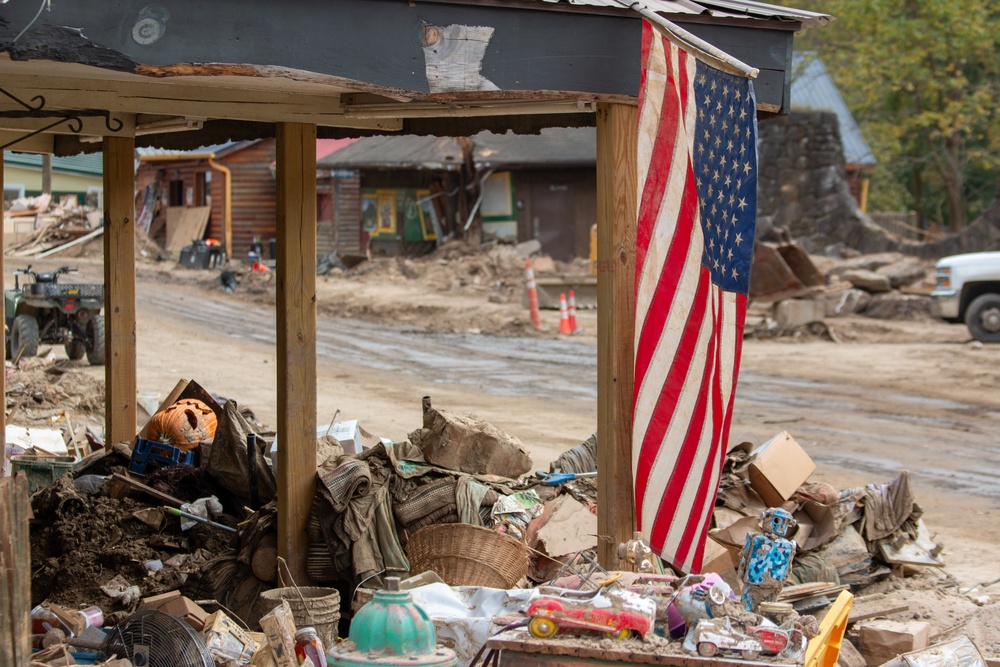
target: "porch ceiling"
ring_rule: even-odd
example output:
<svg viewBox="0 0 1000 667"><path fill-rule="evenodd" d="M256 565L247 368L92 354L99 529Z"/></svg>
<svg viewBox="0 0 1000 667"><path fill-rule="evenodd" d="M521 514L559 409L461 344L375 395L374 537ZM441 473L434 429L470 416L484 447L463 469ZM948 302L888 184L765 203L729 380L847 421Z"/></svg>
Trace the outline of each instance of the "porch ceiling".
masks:
<svg viewBox="0 0 1000 667"><path fill-rule="evenodd" d="M137 145L187 149L218 142L273 136L275 122L316 124L322 137L364 136L388 133L467 135L483 130L533 132L548 126L592 126L597 101L635 103L641 50L641 20L635 13L608 5L599 8L551 2L404 2L397 0L337 0L276 3L271 0L162 0L158 3L129 0L52 1L51 8L40 12L36 0L12 0L0 6L0 86L23 103L0 97L0 145L59 120L30 111L25 105L50 113L91 112L12 147L16 150L70 154L97 149L102 136L135 136ZM782 110L793 32L801 24L783 16L769 20L723 21L708 34L725 48L748 43L748 54L734 54L761 68L760 108L771 113ZM712 17L679 10L677 17L712 22ZM661 1L662 8L695 6Z"/></svg>

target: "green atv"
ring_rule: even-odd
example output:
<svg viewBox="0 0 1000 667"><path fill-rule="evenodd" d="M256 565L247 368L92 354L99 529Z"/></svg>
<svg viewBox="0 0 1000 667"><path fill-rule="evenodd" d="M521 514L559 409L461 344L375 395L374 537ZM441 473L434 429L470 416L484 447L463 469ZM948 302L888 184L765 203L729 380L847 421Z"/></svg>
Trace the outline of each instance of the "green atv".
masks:
<svg viewBox="0 0 1000 667"><path fill-rule="evenodd" d="M92 365L103 365L105 361L105 336L104 317L101 313L104 303L104 286L100 284L57 284L60 275L77 273L75 268L63 267L51 273L35 273L29 265L25 270L15 270L15 287L11 290L5 290L6 358L18 359L36 355L40 344L63 344L68 358L79 361L85 354ZM32 279L21 286L19 279L22 275Z"/></svg>

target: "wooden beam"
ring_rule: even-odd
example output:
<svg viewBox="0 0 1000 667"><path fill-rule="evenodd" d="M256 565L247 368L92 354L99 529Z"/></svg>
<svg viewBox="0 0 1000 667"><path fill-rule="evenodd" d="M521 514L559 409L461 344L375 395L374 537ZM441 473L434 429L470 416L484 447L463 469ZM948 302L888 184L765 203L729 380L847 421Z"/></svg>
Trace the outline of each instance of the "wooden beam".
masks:
<svg viewBox="0 0 1000 667"><path fill-rule="evenodd" d="M4 458L0 460L3 466L7 466L5 437L6 415L6 409L0 411L0 451L4 451ZM4 225L0 225L0 285L5 285L5 273L6 269L4 259L5 252L1 251L5 248ZM0 150L0 193L4 192L4 151ZM6 299L1 299L0 304L0 320L6 325L6 315L5 311ZM0 373L0 396L5 397L5 381L6 373ZM4 476L6 472L5 468L0 470L0 477ZM0 207L0 221L3 221L2 207ZM5 327L5 337L7 332Z"/></svg>
<svg viewBox="0 0 1000 667"><path fill-rule="evenodd" d="M134 139L127 137L106 137L103 141L104 200L105 204L104 262L105 300L104 318L106 362L105 370L106 386L106 440L109 444L132 440L136 434L136 401L137 393L136 353L135 226L134 195Z"/></svg>
<svg viewBox="0 0 1000 667"><path fill-rule="evenodd" d="M635 265L637 209L637 133L638 111L635 105L599 104L597 115L598 375L598 502L599 562L607 569L627 569L626 564L618 559L618 545L631 538L636 526L632 470L632 410L634 369Z"/></svg>
<svg viewBox="0 0 1000 667"><path fill-rule="evenodd" d="M305 564L308 547L306 527L315 489L316 467L316 236L316 126L279 122L276 129L277 244L277 267L276 271L277 303L278 510L278 555L286 560L296 582L300 585L307 580Z"/></svg>
<svg viewBox="0 0 1000 667"><path fill-rule="evenodd" d="M31 604L30 586L29 505L28 480L26 474L19 474L12 478L0 478L0 534L3 538L0 542L0 664L12 667L27 667L31 662L31 636L30 615Z"/></svg>

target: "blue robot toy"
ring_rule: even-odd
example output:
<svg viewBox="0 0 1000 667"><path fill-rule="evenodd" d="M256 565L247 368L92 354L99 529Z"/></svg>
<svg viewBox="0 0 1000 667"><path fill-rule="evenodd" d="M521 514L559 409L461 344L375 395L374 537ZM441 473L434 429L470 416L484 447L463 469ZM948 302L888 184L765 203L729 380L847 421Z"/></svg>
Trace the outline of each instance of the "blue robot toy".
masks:
<svg viewBox="0 0 1000 667"><path fill-rule="evenodd" d="M773 601L777 597L789 572L796 549L796 542L784 537L790 529L795 527L796 523L789 512L781 508L769 508L760 515L762 533L751 533L747 535L742 553L738 574L744 586L741 600L748 611L756 612L760 603Z"/></svg>

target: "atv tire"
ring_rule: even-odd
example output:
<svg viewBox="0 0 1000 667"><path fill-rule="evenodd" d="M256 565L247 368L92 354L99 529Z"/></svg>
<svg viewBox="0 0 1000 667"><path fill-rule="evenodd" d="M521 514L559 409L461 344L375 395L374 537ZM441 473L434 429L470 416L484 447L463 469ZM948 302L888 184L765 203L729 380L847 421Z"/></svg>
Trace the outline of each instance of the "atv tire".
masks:
<svg viewBox="0 0 1000 667"><path fill-rule="evenodd" d="M17 359L36 356L40 340L38 322L34 316L22 313L14 318L10 334L12 359Z"/></svg>
<svg viewBox="0 0 1000 667"><path fill-rule="evenodd" d="M80 360L86 355L86 344L81 341L75 340L65 344L64 348L68 358L71 360Z"/></svg>
<svg viewBox="0 0 1000 667"><path fill-rule="evenodd" d="M89 319L87 325L87 333L90 345L87 351L87 356L88 360L91 365L104 365L106 352L105 345L105 327L104 316L100 314L96 314Z"/></svg>

